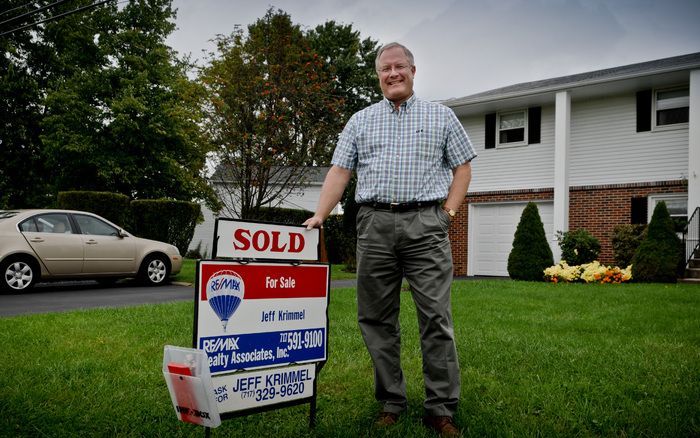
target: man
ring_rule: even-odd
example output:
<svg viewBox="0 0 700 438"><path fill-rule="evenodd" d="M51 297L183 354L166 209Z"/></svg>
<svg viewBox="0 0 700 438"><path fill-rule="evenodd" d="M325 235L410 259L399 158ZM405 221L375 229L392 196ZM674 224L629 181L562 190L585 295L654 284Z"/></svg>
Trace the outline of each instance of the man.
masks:
<svg viewBox="0 0 700 438"><path fill-rule="evenodd" d="M460 374L454 339L450 297L453 268L448 232L449 224L466 195L471 177L470 161L475 157L470 141L453 112L445 106L417 99L413 91L413 81L416 70L412 53L399 43L391 43L380 48L376 60L376 67L384 99L354 114L342 132L332 160L332 166L325 180L315 215L304 222L307 228L320 227L340 199L353 171L357 171L356 201L360 207L357 216L357 270L358 322L375 369L375 396L383 406L377 425L386 426L396 423L407 405L405 381L400 362L399 307L402 278L406 276L418 312L426 396L424 423L445 437L461 435L453 420L460 395Z"/></svg>

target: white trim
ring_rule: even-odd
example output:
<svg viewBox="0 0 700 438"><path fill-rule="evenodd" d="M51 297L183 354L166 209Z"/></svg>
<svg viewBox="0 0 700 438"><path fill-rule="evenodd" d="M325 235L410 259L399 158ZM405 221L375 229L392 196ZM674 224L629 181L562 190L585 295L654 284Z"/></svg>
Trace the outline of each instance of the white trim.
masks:
<svg viewBox="0 0 700 438"><path fill-rule="evenodd" d="M696 69L690 72L689 96L690 106L689 112L688 155L688 198L689 210L694 211L695 207L700 207L700 69Z"/></svg>
<svg viewBox="0 0 700 438"><path fill-rule="evenodd" d="M556 240L557 231L565 232L569 230L569 193L571 126L571 94L568 90L556 93L555 103L554 165L553 230L553 240L550 244L555 262L560 261L561 251Z"/></svg>

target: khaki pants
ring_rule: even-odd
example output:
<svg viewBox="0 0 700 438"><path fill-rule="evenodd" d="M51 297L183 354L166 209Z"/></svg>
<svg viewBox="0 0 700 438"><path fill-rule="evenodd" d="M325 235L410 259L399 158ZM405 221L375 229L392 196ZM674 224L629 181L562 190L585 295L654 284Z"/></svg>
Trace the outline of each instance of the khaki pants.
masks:
<svg viewBox="0 0 700 438"><path fill-rule="evenodd" d="M455 344L451 308L451 287L453 272L451 250L448 238L449 217L438 205L408 212L393 212L362 206L357 215L357 272L358 318L360 329L374 365L375 375L375 397L382 403L385 412L399 413L406 409L407 402L405 381L400 362L400 336L399 317L401 284L404 275L411 288L412 297L417 308L423 364L423 372L426 395L424 406L427 415L454 415L460 395L460 374Z"/></svg>

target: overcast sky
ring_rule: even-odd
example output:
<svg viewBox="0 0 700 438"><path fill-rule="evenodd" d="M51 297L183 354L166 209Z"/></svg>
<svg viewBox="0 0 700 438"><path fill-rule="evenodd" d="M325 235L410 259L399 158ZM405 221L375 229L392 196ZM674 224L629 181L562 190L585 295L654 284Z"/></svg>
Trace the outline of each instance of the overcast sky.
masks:
<svg viewBox="0 0 700 438"><path fill-rule="evenodd" d="M167 42L181 54L190 53L194 59L203 59L202 50L214 50L210 40L218 34L230 34L236 24L246 27L263 16L270 6L290 14L293 22L305 28L312 28L329 20L352 25L364 38L369 37L381 44L397 41L409 47L416 57L415 91L423 99L438 100L464 96L508 85L584 72L691 53L700 52L700 0L507 0L489 1L467 0L278 0L269 2L253 0L173 0L173 6L178 9L177 28Z"/></svg>

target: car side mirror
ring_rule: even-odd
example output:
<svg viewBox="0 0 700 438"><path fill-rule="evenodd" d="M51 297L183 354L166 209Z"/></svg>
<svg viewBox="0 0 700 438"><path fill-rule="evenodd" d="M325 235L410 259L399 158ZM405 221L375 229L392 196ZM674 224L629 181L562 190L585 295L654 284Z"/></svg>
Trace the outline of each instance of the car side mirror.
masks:
<svg viewBox="0 0 700 438"><path fill-rule="evenodd" d="M118 230L117 234L119 238L129 237L128 236L128 234L122 229L118 229Z"/></svg>

